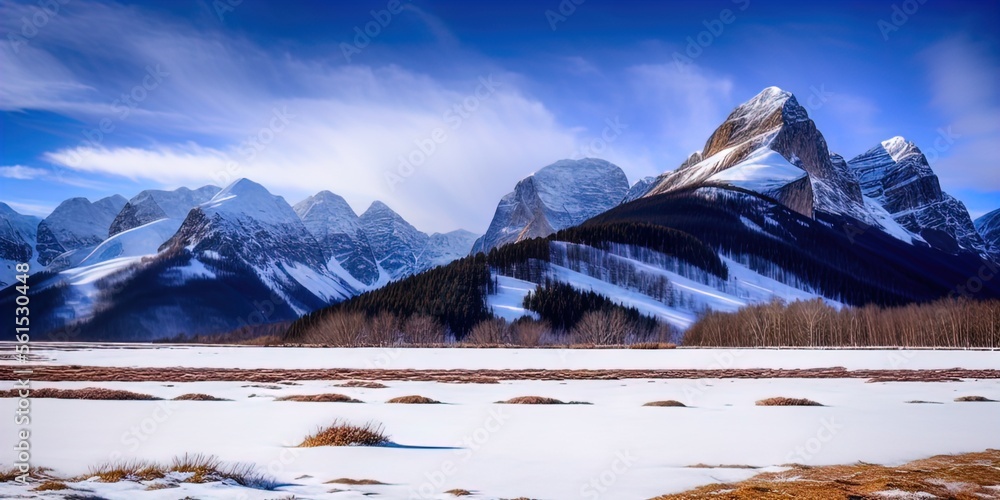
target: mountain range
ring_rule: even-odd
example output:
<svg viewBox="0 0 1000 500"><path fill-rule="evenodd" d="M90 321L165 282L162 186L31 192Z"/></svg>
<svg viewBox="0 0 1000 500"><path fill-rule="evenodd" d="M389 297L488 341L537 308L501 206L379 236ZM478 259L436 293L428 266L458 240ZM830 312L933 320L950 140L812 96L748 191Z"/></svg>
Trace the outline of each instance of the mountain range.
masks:
<svg viewBox="0 0 1000 500"><path fill-rule="evenodd" d="M32 263L33 330L60 338L83 340L152 340L185 334L220 333L253 324L288 321L467 256L548 238L543 277L599 293L684 329L704 310L730 310L759 300L820 298L836 304L899 304L942 297L982 267L1000 262L1000 209L973 222L963 203L944 192L925 155L913 143L894 136L850 160L830 151L824 136L792 94L771 86L735 109L696 152L674 170L630 184L621 168L602 159L559 160L520 181L498 203L492 221L482 237L464 230L426 235L378 200L359 216L342 197L324 190L292 206L260 185L244 178L224 187L144 191L127 200L118 195L91 202L81 197L64 201L45 219L22 215L0 202L0 286L12 285L15 262ZM496 285L486 303L492 313L512 319L530 313L519 305L525 291L541 281L543 276L491 269ZM663 245L621 236L622 227L661 227L682 235L684 244L710 253L726 271ZM617 240L579 240L566 230L599 227ZM0 294L0 303L14 300L10 287ZM989 283L984 293L1000 293L1000 284Z"/></svg>

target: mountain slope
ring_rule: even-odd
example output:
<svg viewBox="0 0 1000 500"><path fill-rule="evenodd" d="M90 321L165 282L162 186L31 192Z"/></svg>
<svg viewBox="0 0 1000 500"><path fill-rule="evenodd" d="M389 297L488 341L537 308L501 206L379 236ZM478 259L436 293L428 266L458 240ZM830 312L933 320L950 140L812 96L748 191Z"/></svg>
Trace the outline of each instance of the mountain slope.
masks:
<svg viewBox="0 0 1000 500"><path fill-rule="evenodd" d="M851 160L847 163L859 180L865 195L873 200L887 211L893 219L917 240L925 242L934 248L949 253L971 252L986 256L986 246L972 221L964 204L941 190L938 178L934 173L926 158L916 145L899 136L885 141Z"/></svg>
<svg viewBox="0 0 1000 500"><path fill-rule="evenodd" d="M323 191L296 204L293 208L307 229L317 240L324 252L325 258L334 260L357 280L367 286L375 285L379 278L379 269L372 249L358 216L343 198L328 191Z"/></svg>
<svg viewBox="0 0 1000 500"><path fill-rule="evenodd" d="M421 267L419 257L429 241L429 236L418 230L385 204L376 200L360 217L360 224L368 240L378 265L384 272L383 281L388 281L415 274Z"/></svg>
<svg viewBox="0 0 1000 500"><path fill-rule="evenodd" d="M517 183L514 190L501 199L491 223L484 236L475 243L472 252L485 252L502 245L536 237L544 237L558 230L573 226L620 203L630 189L624 172L618 167L604 160L586 158L579 160L562 160L548 166Z"/></svg>
<svg viewBox="0 0 1000 500"><path fill-rule="evenodd" d="M205 186L196 190L192 190L184 187L172 191L154 190L144 190L128 201L112 222L108 232L110 236L165 218L183 220L192 208L207 201L221 190L215 186Z"/></svg>
<svg viewBox="0 0 1000 500"><path fill-rule="evenodd" d="M118 194L92 203L85 198L72 198L63 202L47 217L38 225L37 242L38 262L43 265L48 265L60 255L66 252L97 245L109 236L109 227L128 200Z"/></svg>
<svg viewBox="0 0 1000 500"><path fill-rule="evenodd" d="M4 203L0 203L0 289L14 282L16 271L15 266L19 263L29 263L32 272L39 270L35 248L37 236L37 229L41 219L35 216L23 215L17 212Z"/></svg>

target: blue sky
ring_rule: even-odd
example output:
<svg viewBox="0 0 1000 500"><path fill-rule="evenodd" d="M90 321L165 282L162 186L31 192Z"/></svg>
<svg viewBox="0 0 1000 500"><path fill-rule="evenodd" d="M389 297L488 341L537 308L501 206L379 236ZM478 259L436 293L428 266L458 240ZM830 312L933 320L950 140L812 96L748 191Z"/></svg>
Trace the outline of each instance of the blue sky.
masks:
<svg viewBox="0 0 1000 500"><path fill-rule="evenodd" d="M747 0L614 2L603 0L504 2L389 1L351 2L232 0L187 0L114 3L66 0L20 2L0 0L0 113L0 199L22 212L44 214L68 196L134 195L142 189L223 184L240 177L252 178L293 203L324 188L343 195L359 213L379 198L424 231L485 230L497 202L520 179L547 164L566 157L599 156L622 166L631 181L676 168L690 152L698 150L731 109L769 85L795 92L835 151L849 158L899 134L924 148L947 190L965 202L975 217L1000 205L1000 41L997 37L1000 3L955 1L819 2L812 3Z"/></svg>

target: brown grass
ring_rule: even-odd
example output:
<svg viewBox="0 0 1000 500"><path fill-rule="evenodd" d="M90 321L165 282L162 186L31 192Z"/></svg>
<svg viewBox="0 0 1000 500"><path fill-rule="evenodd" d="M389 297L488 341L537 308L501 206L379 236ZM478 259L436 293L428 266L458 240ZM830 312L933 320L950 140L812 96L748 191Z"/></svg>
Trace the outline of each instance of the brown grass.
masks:
<svg viewBox="0 0 1000 500"><path fill-rule="evenodd" d="M277 485L272 479L257 471L253 464L225 464L215 456L200 454L185 454L173 458L169 464L161 464L142 460L132 459L109 462L91 468L87 474L76 479L80 481L95 478L100 482L113 483L124 481L142 482L162 479L170 472L190 473L189 477L181 481L185 483L200 483L230 480L248 488L272 489Z"/></svg>
<svg viewBox="0 0 1000 500"><path fill-rule="evenodd" d="M377 382L369 381L350 381L335 385L336 387L355 388L363 388L376 389L387 388L388 386Z"/></svg>
<svg viewBox="0 0 1000 500"><path fill-rule="evenodd" d="M78 389L62 389L50 388L32 389L30 393L31 398L71 399L92 400L161 400L162 398L155 397L151 395L122 390L117 390L93 387ZM19 396L17 388L6 391L0 391L0 398L14 398Z"/></svg>
<svg viewBox="0 0 1000 500"><path fill-rule="evenodd" d="M417 395L411 395L409 396L405 396L393 398L385 402L387 403L414 404L439 404L440 402L436 400L429 398Z"/></svg>
<svg viewBox="0 0 1000 500"><path fill-rule="evenodd" d="M817 402L808 399L800 398L794 398L776 397L774 398L769 398L757 401L755 406L825 406Z"/></svg>
<svg viewBox="0 0 1000 500"><path fill-rule="evenodd" d="M980 396L964 396L955 399L956 402L997 402L997 401Z"/></svg>
<svg viewBox="0 0 1000 500"><path fill-rule="evenodd" d="M663 401L656 401L644 404L643 407L686 407L686 405L678 401L674 400L667 400Z"/></svg>
<svg viewBox="0 0 1000 500"><path fill-rule="evenodd" d="M40 484L32 490L35 491L56 491L70 489L65 483L59 481L49 480Z"/></svg>
<svg viewBox="0 0 1000 500"><path fill-rule="evenodd" d="M313 434L305 438L300 447L337 446L382 446L390 443L389 437L385 434L382 425L369 422L359 426L339 421L335 421L329 426L318 430Z"/></svg>
<svg viewBox="0 0 1000 500"><path fill-rule="evenodd" d="M27 473L25 473L30 479L39 480L46 480L52 477L49 473L51 469L43 467L30 467ZM23 473L16 467L12 467L8 468L0 469L0 483L13 481Z"/></svg>
<svg viewBox="0 0 1000 500"><path fill-rule="evenodd" d="M937 402L918 400L912 400L910 401L906 401L907 404L942 404L944 403Z"/></svg>
<svg viewBox="0 0 1000 500"><path fill-rule="evenodd" d="M307 395L293 395L276 398L275 401L315 402L355 403L363 403L360 400L354 399L342 394L330 393L325 394Z"/></svg>
<svg viewBox="0 0 1000 500"><path fill-rule="evenodd" d="M473 494L471 491L463 489L453 489L443 492L449 494L450 494L454 496L470 496Z"/></svg>
<svg viewBox="0 0 1000 500"><path fill-rule="evenodd" d="M133 459L129 459L103 463L89 469L87 474L79 479L84 480L96 477L98 481L108 483L116 483L122 481L149 481L164 478L166 471L164 466L149 461Z"/></svg>
<svg viewBox="0 0 1000 500"><path fill-rule="evenodd" d="M231 400L200 393L187 393L173 398L174 401L231 401Z"/></svg>
<svg viewBox="0 0 1000 500"><path fill-rule="evenodd" d="M650 350L674 349L678 348L676 344L663 342L643 342L629 345L629 349Z"/></svg>
<svg viewBox="0 0 1000 500"><path fill-rule="evenodd" d="M497 404L516 404L539 405L557 405L568 404L560 400L552 398L536 396L523 396L509 399L505 401L498 401Z"/></svg>
<svg viewBox="0 0 1000 500"><path fill-rule="evenodd" d="M332 484L357 485L383 485L387 483L384 483L376 480L368 479L363 479L359 480L347 478L341 478L328 481L324 484Z"/></svg>
<svg viewBox="0 0 1000 500"><path fill-rule="evenodd" d="M1000 484L1000 450L987 450L986 452L957 455L944 455L916 461L899 467L889 467L861 463L853 465L826 466L820 467L796 466L784 472L764 473L739 483L707 485L684 493L660 496L654 500L720 499L735 500L772 500L793 498L808 499L868 499L881 498L876 493L893 490L913 494L924 492L941 499L968 500L997 497L997 490L986 488Z"/></svg>

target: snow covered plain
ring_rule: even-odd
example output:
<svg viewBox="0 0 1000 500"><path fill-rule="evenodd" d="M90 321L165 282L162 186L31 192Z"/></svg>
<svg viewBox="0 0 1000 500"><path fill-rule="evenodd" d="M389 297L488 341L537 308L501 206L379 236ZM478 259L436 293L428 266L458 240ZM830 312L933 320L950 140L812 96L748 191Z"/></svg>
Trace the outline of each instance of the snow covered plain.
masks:
<svg viewBox="0 0 1000 500"><path fill-rule="evenodd" d="M664 350L614 349L572 349L560 348L538 349L410 348L313 348L146 344L96 344L88 343L56 344L34 343L31 352L39 357L39 364L111 367L145 367L330 369L334 368L441 369L681 369L758 368L781 369L842 367L849 370L870 369L1000 369L1000 351L963 350L793 349L713 349L685 348ZM12 342L0 342L0 354L13 352ZM0 365L14 363L10 358L0 356Z"/></svg>
<svg viewBox="0 0 1000 500"><path fill-rule="evenodd" d="M272 492L219 483L183 484L178 488L148 491L140 484L71 483L107 499L251 498L351 499L375 492L383 498L454 498L443 492L457 487L478 493L474 498L647 498L711 483L741 480L788 463L816 465L864 462L898 464L938 454L971 452L1000 447L1000 403L953 403L956 397L974 395L1000 400L1000 380L922 383L872 383L849 379L674 380L506 381L496 384L458 384L384 380L385 389L335 387L340 381L308 381L285 385L230 382L36 382L33 387L125 389L169 399L185 393L203 393L233 401L101 401L32 399L32 451L34 464L54 468L59 475L83 475L87 468L117 457L164 461L185 453L211 453L228 462L251 462L283 484ZM1000 365L1000 353L987 351L617 350L419 349L302 349L213 347L97 348L43 351L54 363L113 366L370 367L367 362L390 356L392 368L552 368L677 367L710 368L721 366L802 368L832 366L855 368L995 368ZM336 419L383 424L394 445L384 447L296 448L305 436ZM278 402L276 396L338 392L363 401L359 404ZM501 405L494 402L526 394L593 403L589 405ZM755 400L778 396L812 398L826 407L756 407ZM440 405L385 404L389 398L417 394L441 401ZM386 485L356 486L324 483L337 478L374 479ZM680 400L690 408L649 408L643 403L669 399ZM11 483L1 483L0 498L29 492ZM0 434L0 449L12 449L16 435L12 430ZM0 398L0 414L13 415L17 400ZM763 469L692 467L698 464L759 467ZM943 404L906 404L913 399ZM13 382L0 382L0 389L13 388Z"/></svg>

